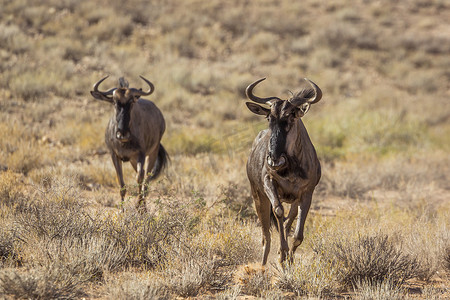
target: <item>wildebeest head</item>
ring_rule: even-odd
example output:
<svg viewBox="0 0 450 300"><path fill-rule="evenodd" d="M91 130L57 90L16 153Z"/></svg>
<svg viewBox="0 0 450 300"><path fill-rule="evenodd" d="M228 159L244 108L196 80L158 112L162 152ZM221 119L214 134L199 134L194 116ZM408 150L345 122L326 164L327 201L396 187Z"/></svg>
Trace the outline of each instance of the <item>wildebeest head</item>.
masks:
<svg viewBox="0 0 450 300"><path fill-rule="evenodd" d="M247 107L254 113L260 115L265 115L269 122L270 137L268 147L267 162L268 166L276 170L282 169L286 165L287 159L286 154L288 133L297 121L306 114L311 104L316 103L321 99L322 93L319 87L311 81L305 78L305 81L309 83L310 87L305 88L287 100L283 100L277 97L261 98L253 95L253 90L256 85L266 78L262 78L249 85L246 89L246 94L249 99L257 103L270 105L270 109L252 102L246 102Z"/></svg>
<svg viewBox="0 0 450 300"><path fill-rule="evenodd" d="M142 96L150 95L154 90L153 84L142 76L140 76L149 86L149 90L145 93L142 89L130 88L128 82L123 77L119 78L119 87L108 90L103 92L98 90L99 85L108 77L108 75L94 84L93 90L91 94L94 98L112 103L115 107L116 130L115 137L122 142L128 142L131 137L130 131L131 111L134 103Z"/></svg>

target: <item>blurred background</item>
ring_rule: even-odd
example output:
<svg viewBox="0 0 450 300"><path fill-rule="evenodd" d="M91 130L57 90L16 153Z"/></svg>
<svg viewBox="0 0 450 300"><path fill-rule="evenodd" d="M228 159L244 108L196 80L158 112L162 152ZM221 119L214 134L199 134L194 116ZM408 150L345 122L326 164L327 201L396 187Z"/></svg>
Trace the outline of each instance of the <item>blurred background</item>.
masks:
<svg viewBox="0 0 450 300"><path fill-rule="evenodd" d="M201 154L230 154L238 150L246 155L256 133L265 126L265 121L246 110L244 90L248 84L262 77L268 78L257 90L258 94L288 98L289 91L298 92L302 78L308 77L321 87L325 97L303 119L323 161L330 162L352 159L378 159L424 157L432 161L435 156L441 166L449 145L449 68L450 38L449 11L445 1L357 1L350 5L345 1L305 1L294 3L287 1L166 1L48 1L4 1L0 14L1 72L0 89L2 116L0 125L3 131L1 162L3 167L28 174L62 160L81 158L89 160L91 154L104 152L103 132L113 108L104 103L94 101L89 93L93 83L106 75L110 75L104 87L115 87L120 76L125 76L132 86L140 87L144 84L137 76L144 75L156 85L156 92L150 97L165 114L168 129L163 140L176 165L178 156L195 156ZM71 150L69 154L55 148L54 145Z"/></svg>

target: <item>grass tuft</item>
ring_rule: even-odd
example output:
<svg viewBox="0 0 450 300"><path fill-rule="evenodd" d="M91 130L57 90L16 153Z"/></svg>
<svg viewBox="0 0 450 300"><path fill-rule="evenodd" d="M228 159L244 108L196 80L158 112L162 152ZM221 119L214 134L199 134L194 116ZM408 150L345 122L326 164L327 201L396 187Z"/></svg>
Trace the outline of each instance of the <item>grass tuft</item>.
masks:
<svg viewBox="0 0 450 300"><path fill-rule="evenodd" d="M403 253L386 234L378 234L373 236L360 236L354 240L337 241L333 244L330 255L335 258L339 270L338 277L343 284L349 286L354 286L363 282L369 282L373 284L379 284L389 280L393 283L400 286L407 280L418 276L419 263L415 258Z"/></svg>

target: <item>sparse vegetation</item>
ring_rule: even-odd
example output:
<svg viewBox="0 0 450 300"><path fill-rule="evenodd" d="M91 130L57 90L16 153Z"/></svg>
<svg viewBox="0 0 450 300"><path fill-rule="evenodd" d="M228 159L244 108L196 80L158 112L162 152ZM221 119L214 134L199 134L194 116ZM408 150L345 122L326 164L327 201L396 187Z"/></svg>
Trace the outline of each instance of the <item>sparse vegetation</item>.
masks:
<svg viewBox="0 0 450 300"><path fill-rule="evenodd" d="M269 299L304 297L332 298L350 294L355 299L404 299L415 290L428 299L447 298L450 267L449 208L450 141L449 70L448 4L441 0L373 1L294 2L290 1L151 1L87 1L25 0L21 1L0 1L0 232L0 298L87 298L136 299L210 296L225 300L247 295ZM267 270L251 264L260 260L260 230L251 201L245 166L248 152L257 133L268 125L245 109L245 86L262 77L269 78L257 93L285 97L298 89L303 76L311 79L323 89L324 98L303 119L322 163L322 179L315 193L305 232L305 239L292 265L274 266L278 240L274 237ZM92 99L88 93L93 83L109 73L108 85L122 75L139 89L141 73L153 82L157 90L149 98L159 106L166 117L167 129L162 141L173 160L166 175L149 187L148 214L140 215L131 209L131 198L122 206L118 198L115 173L102 136L113 107ZM124 174L132 198L137 193L132 167L125 163Z"/></svg>
<svg viewBox="0 0 450 300"><path fill-rule="evenodd" d="M330 256L335 258L335 262L338 266L339 270L338 278L345 284L355 286L360 283L364 282L376 285L388 280L395 285L402 285L409 279L417 277L419 265L417 260L413 257L406 255L399 249L394 244L387 235L377 235L360 237L353 241L344 240L337 242L332 246Z"/></svg>

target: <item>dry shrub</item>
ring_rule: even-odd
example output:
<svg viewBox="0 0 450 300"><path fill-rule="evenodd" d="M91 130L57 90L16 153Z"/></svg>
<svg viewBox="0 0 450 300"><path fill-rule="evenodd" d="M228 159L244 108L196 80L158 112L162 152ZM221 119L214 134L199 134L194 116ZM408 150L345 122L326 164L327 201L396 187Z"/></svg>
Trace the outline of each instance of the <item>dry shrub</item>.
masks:
<svg viewBox="0 0 450 300"><path fill-rule="evenodd" d="M0 205L13 206L18 199L24 197L22 192L20 188L20 184L23 179L21 175L8 170L8 171L4 172L0 172Z"/></svg>
<svg viewBox="0 0 450 300"><path fill-rule="evenodd" d="M229 288L224 291L220 292L215 295L215 298L219 300L234 300L238 299L239 295L241 294L241 290L242 290L240 285L235 285Z"/></svg>
<svg viewBox="0 0 450 300"><path fill-rule="evenodd" d="M418 276L419 264L417 259L409 255L403 253L386 234L378 234L371 236L359 236L357 239L336 241L332 244L329 255L334 260L337 265L339 281L348 286L354 286L365 281L374 284L378 284L390 279L395 284L400 286L407 280Z"/></svg>
<svg viewBox="0 0 450 300"><path fill-rule="evenodd" d="M448 272L449 270L450 272L450 245L447 245L443 254L443 262L444 266Z"/></svg>
<svg viewBox="0 0 450 300"><path fill-rule="evenodd" d="M182 297L194 297L198 295L203 287L204 288L213 281L215 271L217 267L212 261L194 254L193 257L188 258L183 254L183 259L170 262L164 268L161 275L165 278L164 283L168 290Z"/></svg>
<svg viewBox="0 0 450 300"><path fill-rule="evenodd" d="M0 229L0 268L6 267L8 266L19 265L21 262L20 258L18 254L18 250L16 248L19 241L18 240L13 231L9 230L4 227L6 225L2 221ZM7 224L8 228L12 224Z"/></svg>
<svg viewBox="0 0 450 300"><path fill-rule="evenodd" d="M160 204L158 215L148 214L142 214L132 211L128 211L123 214L109 214L89 212L80 200L79 191L72 184L64 185L53 179L37 194L38 199L31 198L27 205L20 209L16 218L17 222L16 231L19 239L23 245L20 254L28 264L35 264L48 265L53 262L59 262L64 266L77 266L78 272L91 280L98 280L102 278L104 271L115 271L128 266L146 268L163 263L167 258L167 252L171 244L180 235L196 226L196 216L186 212L192 208L188 205L183 206L174 204L170 207Z"/></svg>
<svg viewBox="0 0 450 300"><path fill-rule="evenodd" d="M83 290L85 279L80 275L75 273L75 270L58 265L54 265L47 267L38 267L27 270L9 269L3 270L0 274L0 295L17 299L70 299L79 298L86 295Z"/></svg>
<svg viewBox="0 0 450 300"><path fill-rule="evenodd" d="M410 227L411 232L403 232L404 250L406 251L416 258L419 264L417 271L418 278L424 281L430 281L435 274L442 268L442 258L445 253L446 240L450 236L446 229L445 220L441 220L438 215L433 215L427 221L426 210L423 215Z"/></svg>
<svg viewBox="0 0 450 300"><path fill-rule="evenodd" d="M18 145L18 149L11 153L7 159L8 167L13 170L19 172L26 174L30 172L31 170L36 169L41 167L46 163L45 159L42 159L41 154L42 149L38 148L42 148L36 144L38 143L30 142L25 142L25 143Z"/></svg>
<svg viewBox="0 0 450 300"><path fill-rule="evenodd" d="M293 264L287 264L282 270L278 270L277 286L281 289L289 292L293 292L297 295L305 295L317 297L324 297L332 292L337 271L329 261L319 256L308 259L302 257L302 261L298 261Z"/></svg>
<svg viewBox="0 0 450 300"><path fill-rule="evenodd" d="M332 168L330 164L322 164L323 172L322 178L318 186L318 192L326 194L329 194L356 199L359 199L363 197L365 193L374 187L376 183L373 178L369 178L367 170L369 166L366 167L366 172L362 173L361 172L360 166L354 165L347 165L341 164Z"/></svg>
<svg viewBox="0 0 450 300"><path fill-rule="evenodd" d="M248 182L233 183L231 182L226 185L220 186L222 200L227 209L231 211L234 215L238 216L243 219L255 219L256 216L253 205L253 201L248 190Z"/></svg>
<svg viewBox="0 0 450 300"><path fill-rule="evenodd" d="M0 26L0 45L2 49L5 49L13 53L17 54L25 52L28 50L31 44L26 34L24 34L18 26L14 25L6 25L2 23ZM0 70L2 69L0 66Z"/></svg>
<svg viewBox="0 0 450 300"><path fill-rule="evenodd" d="M213 149L213 144L215 141L214 137L208 133L200 133L194 132L190 129L187 128L185 129L178 130L178 132L167 136L165 144L170 150L171 148L171 153L177 154L190 155L195 155L201 153L211 153Z"/></svg>
<svg viewBox="0 0 450 300"><path fill-rule="evenodd" d="M243 223L239 221L234 221L228 220L222 217L218 217L217 219L208 221L201 225L200 230L190 243L190 247L201 253L201 255L209 256L214 258L220 266L236 266L254 260L257 256L257 252L259 242L255 241L252 223Z"/></svg>
<svg viewBox="0 0 450 300"><path fill-rule="evenodd" d="M402 289L397 285L393 283L389 280L386 280L382 282L375 283L375 284L369 281L365 280L364 281L357 283L354 288L357 293L355 298L359 300L399 300L405 298L405 290Z"/></svg>
<svg viewBox="0 0 450 300"><path fill-rule="evenodd" d="M116 220L108 224L106 228L108 237L117 241L119 246L126 250L126 265L144 268L155 266L164 262L167 258L165 247L172 242L172 238L180 234L183 230L183 226L187 225L179 215L172 216L169 214L163 215L159 217L140 214L136 212L126 212L122 215L118 215Z"/></svg>
<svg viewBox="0 0 450 300"><path fill-rule="evenodd" d="M440 187L445 188L446 183L445 179L448 168L446 167L447 159L439 156L431 158L425 153L416 153L414 156L410 156L380 159L365 159L363 158L346 161L337 161L332 163L322 162L323 175L316 191L324 194L333 195L355 199L372 199L372 190L403 191L401 199L405 199L401 203L410 207L422 198L433 196L436 187ZM417 169L417 165L422 166ZM423 212L422 208L419 212Z"/></svg>
<svg viewBox="0 0 450 300"><path fill-rule="evenodd" d="M67 206L67 203L49 203L43 204L31 204L22 214L17 217L18 223L17 233L22 244L20 254L27 265L41 265L51 267L56 264L61 267L72 269L74 273L78 274L86 280L101 280L104 270L116 270L126 265L127 249L120 242L108 236L105 231L105 222L96 216L92 216L83 211L81 207L75 205Z"/></svg>
<svg viewBox="0 0 450 300"><path fill-rule="evenodd" d="M145 276L139 276L139 274L133 273L127 273L123 274L111 274L109 275L103 288L105 291L105 299L134 300L157 299L170 299L167 291L159 284L157 279Z"/></svg>
<svg viewBox="0 0 450 300"><path fill-rule="evenodd" d="M366 49L377 50L379 46L378 45L378 34L366 26L354 26L353 24L341 23L333 23L323 29L318 34L316 41L321 44L329 47L334 49L339 48L356 47L362 49Z"/></svg>
<svg viewBox="0 0 450 300"><path fill-rule="evenodd" d="M200 232L198 237L189 237L184 234L180 237L181 244L173 244L166 248L168 254L166 262L161 268L159 274L168 290L179 296L188 297L196 296L201 290L222 290L231 279L231 271L228 267L236 264L242 260L248 252L244 250L249 245L241 241L241 245L238 245L239 237L232 239L232 243L224 239L219 235L214 237ZM236 249L243 249L242 253L236 254ZM229 251L223 247L230 246Z"/></svg>
<svg viewBox="0 0 450 300"><path fill-rule="evenodd" d="M240 285L243 293L258 297L261 297L273 288L271 280L272 274L262 266L255 264L248 264L240 267L234 276Z"/></svg>
<svg viewBox="0 0 450 300"><path fill-rule="evenodd" d="M158 275L163 281L168 290L177 295L185 297L195 297L199 292L209 290L223 290L231 280L232 276L232 268L229 266L234 266L255 258L255 245L252 239L252 234L249 226L243 226L238 222L228 221L222 218L212 219L205 218L202 222L191 229L180 233L177 240L166 246L163 250L167 253L165 263L160 265Z"/></svg>

